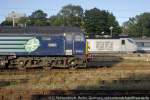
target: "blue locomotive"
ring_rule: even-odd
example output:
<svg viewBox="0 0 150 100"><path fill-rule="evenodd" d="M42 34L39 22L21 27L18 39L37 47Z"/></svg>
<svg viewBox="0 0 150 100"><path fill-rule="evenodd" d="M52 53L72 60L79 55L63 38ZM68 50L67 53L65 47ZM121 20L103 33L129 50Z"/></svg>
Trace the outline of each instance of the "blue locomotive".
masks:
<svg viewBox="0 0 150 100"><path fill-rule="evenodd" d="M50 69L54 67L67 67L71 68L84 67L86 66L86 59L85 55L86 49L86 42L85 37L83 33L70 33L50 34L37 34L32 33L28 34L23 34L17 33L19 34L0 34L0 68L5 68L6 66L10 68L16 68L20 69L33 68L41 67L45 69Z"/></svg>

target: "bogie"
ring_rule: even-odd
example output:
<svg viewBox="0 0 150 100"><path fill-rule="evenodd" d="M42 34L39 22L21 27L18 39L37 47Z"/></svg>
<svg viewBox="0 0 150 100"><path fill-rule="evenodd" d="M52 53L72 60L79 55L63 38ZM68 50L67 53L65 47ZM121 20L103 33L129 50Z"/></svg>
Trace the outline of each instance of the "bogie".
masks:
<svg viewBox="0 0 150 100"><path fill-rule="evenodd" d="M10 68L16 68L20 70L23 70L33 68L31 69L36 68L42 68L48 70L48 69L57 68L69 68L76 69L78 67L82 67L82 65L86 65L83 63L85 63L84 58L70 57L17 57L14 59L9 59L11 60L5 59L6 61L1 62L1 66Z"/></svg>

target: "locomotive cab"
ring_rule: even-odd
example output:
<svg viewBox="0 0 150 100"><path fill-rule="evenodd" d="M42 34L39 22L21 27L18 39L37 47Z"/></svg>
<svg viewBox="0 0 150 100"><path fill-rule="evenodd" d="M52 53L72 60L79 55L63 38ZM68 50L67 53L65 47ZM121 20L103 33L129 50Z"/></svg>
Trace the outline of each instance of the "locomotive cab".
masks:
<svg viewBox="0 0 150 100"><path fill-rule="evenodd" d="M137 47L136 43L133 39L129 38L120 38L120 52L136 52L137 51Z"/></svg>
<svg viewBox="0 0 150 100"><path fill-rule="evenodd" d="M79 35L75 35L74 40L74 46L73 44L74 48L74 54L79 55L84 55L85 53L85 49L86 43L85 45L86 41L85 43L85 38L83 34L77 34Z"/></svg>
<svg viewBox="0 0 150 100"><path fill-rule="evenodd" d="M85 51L85 44L86 46L85 42L85 38L83 34L81 33L70 33L66 34L66 32L64 36L65 36L65 42L66 40L65 45L65 54L68 55L84 55Z"/></svg>

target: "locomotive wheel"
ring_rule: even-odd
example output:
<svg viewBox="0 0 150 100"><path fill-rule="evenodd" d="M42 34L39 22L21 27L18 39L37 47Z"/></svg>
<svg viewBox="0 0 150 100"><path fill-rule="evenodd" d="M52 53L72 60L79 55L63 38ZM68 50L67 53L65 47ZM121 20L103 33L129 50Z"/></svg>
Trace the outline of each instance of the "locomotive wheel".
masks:
<svg viewBox="0 0 150 100"><path fill-rule="evenodd" d="M46 65L43 67L45 70L49 70L53 68L53 66Z"/></svg>
<svg viewBox="0 0 150 100"><path fill-rule="evenodd" d="M79 68L78 67L77 64L77 60L71 60L69 63L69 68L74 70L75 69Z"/></svg>
<svg viewBox="0 0 150 100"><path fill-rule="evenodd" d="M26 69L25 65L25 61L19 61L19 63L15 66L20 70L25 70Z"/></svg>
<svg viewBox="0 0 150 100"><path fill-rule="evenodd" d="M0 63L0 68L2 68L6 67L6 62L2 61Z"/></svg>
<svg viewBox="0 0 150 100"><path fill-rule="evenodd" d="M49 61L46 61L42 63L45 63L42 65L44 65L43 69L48 70L52 69L54 67L52 66L51 65Z"/></svg>

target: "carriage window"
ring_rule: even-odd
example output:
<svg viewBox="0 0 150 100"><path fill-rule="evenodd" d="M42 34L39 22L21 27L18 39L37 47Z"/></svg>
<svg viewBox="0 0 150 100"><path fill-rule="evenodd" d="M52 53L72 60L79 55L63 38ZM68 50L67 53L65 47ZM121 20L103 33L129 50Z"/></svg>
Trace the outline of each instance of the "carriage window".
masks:
<svg viewBox="0 0 150 100"><path fill-rule="evenodd" d="M144 47L150 47L150 43L148 42L143 43L144 45Z"/></svg>
<svg viewBox="0 0 150 100"><path fill-rule="evenodd" d="M122 45L125 45L125 40L122 40Z"/></svg>
<svg viewBox="0 0 150 100"><path fill-rule="evenodd" d="M133 40L129 39L127 39L130 43L134 43Z"/></svg>
<svg viewBox="0 0 150 100"><path fill-rule="evenodd" d="M73 39L73 35L71 34L66 34L66 41L67 39L68 43L72 43L71 42Z"/></svg>
<svg viewBox="0 0 150 100"><path fill-rule="evenodd" d="M137 42L136 44L140 47L144 47L144 43L142 42Z"/></svg>

